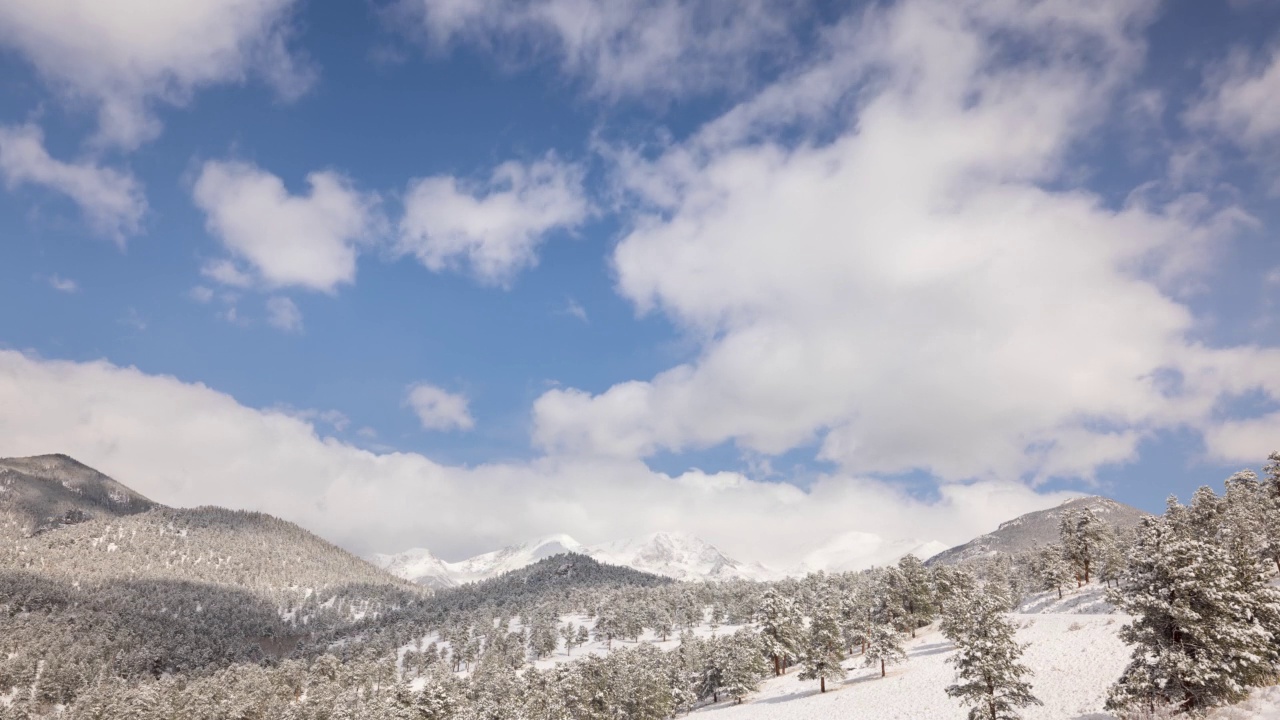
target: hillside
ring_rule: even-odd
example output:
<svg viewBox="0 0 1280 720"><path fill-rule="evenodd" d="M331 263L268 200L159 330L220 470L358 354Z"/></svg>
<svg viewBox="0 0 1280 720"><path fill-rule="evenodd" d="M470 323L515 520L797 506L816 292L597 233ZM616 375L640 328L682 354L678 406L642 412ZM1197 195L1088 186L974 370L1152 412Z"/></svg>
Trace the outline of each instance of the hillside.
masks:
<svg viewBox="0 0 1280 720"><path fill-rule="evenodd" d="M75 647L59 659L66 684L106 662L124 676L198 670L288 653L316 632L332 633L362 619L427 601L429 595L294 524L265 514L212 507L177 509L156 504L118 482L63 455L0 460L9 532L0 536L0 675L20 677L56 647Z"/></svg>
<svg viewBox="0 0 1280 720"><path fill-rule="evenodd" d="M998 553L1015 554L1058 542L1060 520L1065 511L1076 509L1091 509L1101 519L1119 531L1131 531L1148 513L1100 495L1070 500L1054 508L1028 513L1003 523L993 532L980 536L969 542L939 553L928 560L927 565L954 565L964 561Z"/></svg>
<svg viewBox="0 0 1280 720"><path fill-rule="evenodd" d="M114 518L146 511L159 505L109 477L64 455L56 454L19 458L0 458L0 537L32 535L50 529L98 518Z"/></svg>
<svg viewBox="0 0 1280 720"><path fill-rule="evenodd" d="M437 593L432 604L438 613L473 609L484 606L496 608L515 607L548 600L557 597L567 597L572 591L588 589L594 590L624 588L653 588L674 583L672 579L619 566L608 565L588 556L574 553L567 553L542 559L530 565L510 571L493 578Z"/></svg>

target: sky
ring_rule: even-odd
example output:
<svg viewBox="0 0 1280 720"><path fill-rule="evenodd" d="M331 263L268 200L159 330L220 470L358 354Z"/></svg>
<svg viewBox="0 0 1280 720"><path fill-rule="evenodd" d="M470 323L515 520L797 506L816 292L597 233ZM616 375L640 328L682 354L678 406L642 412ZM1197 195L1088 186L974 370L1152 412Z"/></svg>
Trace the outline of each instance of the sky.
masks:
<svg viewBox="0 0 1280 720"><path fill-rule="evenodd" d="M300 0L121 0L4 0L0 18L0 456L64 452L171 506L218 505L276 513L362 555L425 546L448 561L560 531L588 544L666 530L690 531L742 559L785 565L849 541L872 563L908 541L960 543L1012 517L1082 493L1107 495L1150 511L1244 467L1259 467L1280 444L1280 6L1260 0L1208 3L1143 0L905 0L864 3L757 0L374 0L357 4Z"/></svg>

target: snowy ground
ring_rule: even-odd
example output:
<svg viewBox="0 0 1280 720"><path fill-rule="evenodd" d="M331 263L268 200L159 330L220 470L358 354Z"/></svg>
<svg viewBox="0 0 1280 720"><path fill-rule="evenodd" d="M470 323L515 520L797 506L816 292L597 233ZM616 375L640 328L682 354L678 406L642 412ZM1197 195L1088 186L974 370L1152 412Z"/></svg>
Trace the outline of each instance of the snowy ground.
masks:
<svg viewBox="0 0 1280 720"><path fill-rule="evenodd" d="M1018 613L1031 614L1106 614L1114 612L1114 608L1105 600L1106 586L1094 583L1081 588L1066 590L1061 598L1053 591L1033 595L1024 600L1018 608Z"/></svg>
<svg viewBox="0 0 1280 720"><path fill-rule="evenodd" d="M759 693L742 705L721 704L702 709L696 714L711 714L706 720L834 720L901 720L965 718L967 711L945 694L945 687L954 681L954 668L943 661L951 654L952 645L935 630L926 629L908 645L909 658L906 664L889 668L888 676L881 679L879 668L863 668L856 655L844 664L851 670L847 679L828 684L828 693L819 694L817 681L800 681L795 672L766 682ZM1019 642L1030 643L1023 660L1036 673L1032 680L1034 692L1046 705L1027 709L1025 720L1103 720L1112 716L1102 712L1108 686L1121 674L1129 652L1115 635L1125 617L1113 615L1037 614L1012 616L1019 627Z"/></svg>

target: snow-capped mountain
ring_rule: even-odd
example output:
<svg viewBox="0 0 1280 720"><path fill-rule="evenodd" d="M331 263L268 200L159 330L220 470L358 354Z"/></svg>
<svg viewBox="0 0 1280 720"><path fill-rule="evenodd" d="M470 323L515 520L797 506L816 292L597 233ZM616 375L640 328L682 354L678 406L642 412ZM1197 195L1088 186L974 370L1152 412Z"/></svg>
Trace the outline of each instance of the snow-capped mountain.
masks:
<svg viewBox="0 0 1280 720"><path fill-rule="evenodd" d="M527 566L547 557L568 552L582 552L582 545L566 534L554 534L525 544L509 546L499 550L475 556L457 563L449 563L448 566L455 580L460 583L479 581Z"/></svg>
<svg viewBox="0 0 1280 720"><path fill-rule="evenodd" d="M715 547L693 535L676 532L660 532L638 538L607 543L586 548L585 553L601 562L628 567L681 580L769 579L777 574L762 565L749 565L730 558Z"/></svg>
<svg viewBox="0 0 1280 720"><path fill-rule="evenodd" d="M414 548L395 554L374 554L369 558L372 564L393 574L417 584L436 589L441 589L455 586L457 582L453 577L448 565L425 548Z"/></svg>
<svg viewBox="0 0 1280 720"><path fill-rule="evenodd" d="M683 580L771 579L782 575L762 565L742 563L729 557L714 546L693 535L676 532L660 532L637 538L586 547L566 534L551 535L523 544L510 546L457 562L444 562L425 549L414 549L395 554L371 556L373 564L409 581L435 588L443 588L488 579L532 564L546 557L571 552L588 556L600 562Z"/></svg>
<svg viewBox="0 0 1280 720"><path fill-rule="evenodd" d="M457 562L447 562L437 558L429 549L417 548L393 554L375 554L369 558L373 564L393 574L418 584L437 589L452 587L460 584L488 579L532 564L544 558L569 552L583 553L582 545L568 535L558 534L544 537L525 544L509 546Z"/></svg>

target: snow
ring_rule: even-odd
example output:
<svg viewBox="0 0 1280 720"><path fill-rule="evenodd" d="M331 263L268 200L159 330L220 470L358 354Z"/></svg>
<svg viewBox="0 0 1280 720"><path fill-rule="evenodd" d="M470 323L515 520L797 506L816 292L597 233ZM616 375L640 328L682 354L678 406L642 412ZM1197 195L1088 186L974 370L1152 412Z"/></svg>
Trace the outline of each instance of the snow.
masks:
<svg viewBox="0 0 1280 720"><path fill-rule="evenodd" d="M889 668L887 677L881 678L879 667L864 668L856 655L844 663L850 671L846 680L828 682L828 693L819 694L817 681L799 681L798 670L767 681L759 692L739 706L723 703L699 710L697 714L713 713L715 720L900 720L966 718L967 710L945 694L945 687L954 682L954 668L945 662L954 647L934 629L927 629L907 643L908 659L905 664ZM1034 693L1045 706L1027 708L1022 716L1027 720L1103 720L1113 717L1103 711L1107 691L1127 662L1129 651L1115 634L1126 618L1122 616L1086 616L1067 614L1010 616L1019 627L1018 641L1030 644L1021 660L1036 674L1031 679Z"/></svg>
<svg viewBox="0 0 1280 720"><path fill-rule="evenodd" d="M549 535L524 544L510 546L457 562L442 561L425 548L418 548L391 555L378 554L370 557L372 563L398 576L429 587L442 588L488 579L507 572L525 567L547 557L572 552L587 555L603 563L623 566L680 580L775 579L783 575L758 564L750 565L738 562L699 538L685 533L661 532L637 538L587 547L565 534Z"/></svg>
<svg viewBox="0 0 1280 720"><path fill-rule="evenodd" d="M1059 599L1057 591L1050 591L1032 595L1022 601L1017 612L1031 614L1037 613L1072 614L1111 614L1116 610L1106 600L1106 587L1096 582L1081 588L1064 590L1063 597Z"/></svg>

